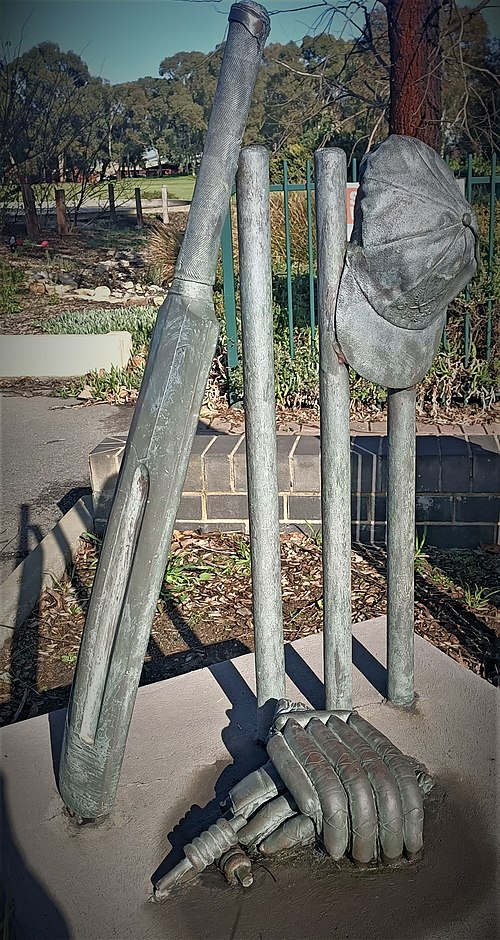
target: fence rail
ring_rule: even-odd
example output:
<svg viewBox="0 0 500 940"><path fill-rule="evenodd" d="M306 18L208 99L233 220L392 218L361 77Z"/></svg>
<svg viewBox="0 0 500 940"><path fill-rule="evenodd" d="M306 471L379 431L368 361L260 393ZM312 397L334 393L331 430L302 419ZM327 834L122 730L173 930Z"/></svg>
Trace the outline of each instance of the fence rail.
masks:
<svg viewBox="0 0 500 940"><path fill-rule="evenodd" d="M316 263L313 234L313 196L315 187L312 178L310 161L306 162L304 183L290 183L287 161L283 161L282 172L282 183L269 186L270 193L283 193L285 259L286 265L286 306L289 354L291 359L295 358L295 318L293 241L290 220L290 193L306 193L307 240L307 263L300 272L308 281L308 306L311 356L316 357L317 306L316 301ZM497 174L497 158L494 152L491 159L491 175L473 176L472 154L468 156L466 172L456 176L463 181L465 196L471 204L479 201L482 196L486 197L489 215L488 222L486 322L484 343L485 357L489 362L492 351L492 331L494 303L493 275L495 256L495 215L497 190L500 185L500 178ZM222 249L223 284L229 380L231 386L231 371L239 365L239 343L237 285L237 273L235 263L231 206L223 228L221 245ZM471 324L470 311L466 310L464 318L463 343L464 366L468 366L471 353ZM354 158L351 165L351 185L357 181L357 164ZM465 302L470 302L471 291L468 286L464 293ZM446 326L443 336L443 348L447 349Z"/></svg>

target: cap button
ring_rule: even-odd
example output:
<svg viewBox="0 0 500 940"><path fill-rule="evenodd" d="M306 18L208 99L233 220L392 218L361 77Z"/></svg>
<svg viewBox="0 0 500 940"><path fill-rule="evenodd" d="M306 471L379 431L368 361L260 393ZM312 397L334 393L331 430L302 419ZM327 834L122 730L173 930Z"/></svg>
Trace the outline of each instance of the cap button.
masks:
<svg viewBox="0 0 500 940"><path fill-rule="evenodd" d="M472 218L470 213L466 212L467 213L464 213L462 217L462 221L465 226L470 226L472 222Z"/></svg>

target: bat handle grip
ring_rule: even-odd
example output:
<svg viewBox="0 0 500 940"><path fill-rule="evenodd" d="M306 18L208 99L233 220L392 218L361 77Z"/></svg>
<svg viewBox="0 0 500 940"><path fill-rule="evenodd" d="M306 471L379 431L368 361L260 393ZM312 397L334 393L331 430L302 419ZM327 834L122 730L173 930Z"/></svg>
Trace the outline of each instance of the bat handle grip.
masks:
<svg viewBox="0 0 500 940"><path fill-rule="evenodd" d="M204 149L185 234L178 258L175 274L177 279L213 285L214 281L221 233L235 177L240 149L247 121L254 88L262 58L264 45L270 30L268 11L252 0L233 4L229 16L229 28L217 87L207 132Z"/></svg>

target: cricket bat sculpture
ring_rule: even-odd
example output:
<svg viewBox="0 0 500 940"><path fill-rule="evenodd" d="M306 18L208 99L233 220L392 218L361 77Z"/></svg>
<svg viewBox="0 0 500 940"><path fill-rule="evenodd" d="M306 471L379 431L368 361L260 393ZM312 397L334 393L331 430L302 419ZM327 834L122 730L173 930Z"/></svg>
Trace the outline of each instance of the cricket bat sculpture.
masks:
<svg viewBox="0 0 500 940"><path fill-rule="evenodd" d="M257 3L247 0L231 6L228 34L199 173L172 286L158 314L145 373L128 438L92 592L72 690L63 743L58 786L67 808L80 822L108 815L114 804L129 727L151 626L164 574L176 516L204 392L219 333L213 305L213 288L222 226L227 210L253 91L269 29L269 14Z"/></svg>

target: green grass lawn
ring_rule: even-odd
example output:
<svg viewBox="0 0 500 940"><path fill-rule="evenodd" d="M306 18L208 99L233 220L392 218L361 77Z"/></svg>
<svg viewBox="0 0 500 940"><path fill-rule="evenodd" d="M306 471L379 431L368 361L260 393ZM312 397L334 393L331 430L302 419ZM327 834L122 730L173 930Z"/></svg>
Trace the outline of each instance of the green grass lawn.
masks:
<svg viewBox="0 0 500 940"><path fill-rule="evenodd" d="M191 200L195 183L195 177L187 175L174 176L167 177L118 180L114 182L116 201L134 197L136 187L141 188L141 195L143 199L160 199L162 186L167 186L169 196L173 198ZM107 198L107 184L96 188Z"/></svg>
<svg viewBox="0 0 500 940"><path fill-rule="evenodd" d="M166 184L169 196L174 199L191 200L195 183L195 177L188 175L175 175L170 177L126 179L114 181L115 197L115 203L117 207L126 200L135 198L135 187L140 187L143 202L149 199L160 199L162 187ZM54 203L54 192L56 188L63 188L66 193L66 200L69 207L80 197L80 184L66 183L64 184L44 184L34 185L35 198L37 202ZM108 199L108 182L87 187L84 201L99 199L104 205Z"/></svg>

